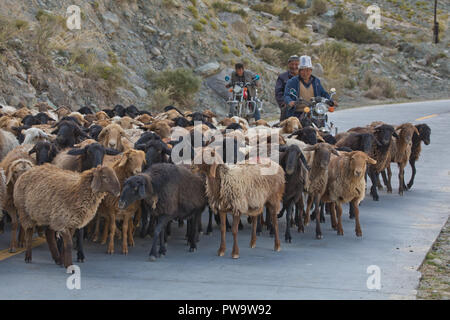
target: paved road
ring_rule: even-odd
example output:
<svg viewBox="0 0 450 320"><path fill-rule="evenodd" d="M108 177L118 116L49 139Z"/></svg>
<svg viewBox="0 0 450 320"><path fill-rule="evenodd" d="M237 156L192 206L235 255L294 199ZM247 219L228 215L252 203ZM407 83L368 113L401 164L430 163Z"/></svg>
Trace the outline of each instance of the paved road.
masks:
<svg viewBox="0 0 450 320"><path fill-rule="evenodd" d="M25 264L23 252L0 262L0 299L387 299L414 298L420 274L417 270L449 215L450 209L450 141L448 130L450 119L450 100L442 101L381 106L344 110L331 115L341 131L353 126L369 124L373 119L395 124L410 121L415 123L426 122L432 129L431 145L423 147L423 155L417 165L418 172L414 188L401 197L396 194L380 193L380 202L374 202L368 196L361 206L361 219L363 238L357 239L354 233L354 221L349 219L347 214L343 215L344 236L337 236L330 226L329 216L323 228L324 240L314 240L314 225L309 225L304 234L294 232L292 244L282 243L282 252L273 252L273 239L265 232L258 238L256 249L249 249L250 228L245 221L245 229L239 232L241 259L231 260L231 233L227 239L228 250L225 257L215 256L220 241L217 226L211 236L201 236L198 252L190 254L183 238L185 229L173 228L173 236L169 241L167 257L151 263L147 259L151 239L137 239L137 244L126 257L118 253L111 256L105 254L105 247L95 244L86 244L87 261L81 265L81 290L67 290L66 285L67 274L52 262L46 244L36 247L33 251L33 264ZM371 265L377 265L381 271L381 290L368 290L366 283L368 276L367 267ZM8 246L7 235L0 235L0 250ZM393 165L394 191L397 187L396 170ZM284 218L280 227L284 233ZM408 167L407 178L411 174Z"/></svg>

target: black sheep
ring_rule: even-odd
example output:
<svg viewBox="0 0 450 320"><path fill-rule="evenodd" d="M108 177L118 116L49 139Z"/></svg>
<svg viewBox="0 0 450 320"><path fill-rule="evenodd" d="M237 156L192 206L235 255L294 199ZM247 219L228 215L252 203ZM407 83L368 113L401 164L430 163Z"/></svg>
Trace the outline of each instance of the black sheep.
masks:
<svg viewBox="0 0 450 320"><path fill-rule="evenodd" d="M183 219L188 218L192 219L188 232L189 236L190 252L196 251L197 246L198 228L193 226L198 226L198 221L207 204L204 181L200 176L193 173L184 167L171 164L160 163L152 166L144 172L138 175L128 178L124 183L118 204L120 209L124 209L134 202L139 200L143 200L151 210L151 215L155 216L159 219L154 232L152 247L150 253L150 260L154 261L158 255L157 252L157 241L160 240L160 245L159 254L165 255L166 251L164 239L164 233L168 222L174 219Z"/></svg>
<svg viewBox="0 0 450 320"><path fill-rule="evenodd" d="M426 124L419 124L415 126L419 132L419 136L415 132L412 138L412 142L411 153L409 161L412 169L412 175L407 187L409 190L413 186L414 180L416 174L416 170L415 163L419 158L421 150L421 142L423 141L425 145L429 145L430 143L431 128Z"/></svg>
<svg viewBox="0 0 450 320"><path fill-rule="evenodd" d="M290 138L294 136L298 136L296 138L299 140L311 145L315 145L317 142L317 134L316 130L312 127L304 127L304 128L297 130L288 136L288 138Z"/></svg>
<svg viewBox="0 0 450 320"><path fill-rule="evenodd" d="M114 113L116 116L123 117L127 114L125 114L125 108L121 105L119 104L115 106L113 110L114 110Z"/></svg>
<svg viewBox="0 0 450 320"><path fill-rule="evenodd" d="M58 123L55 130L50 133L57 134L56 141L59 148L71 147L75 144L81 142L81 138L90 138L77 124L69 120L63 120Z"/></svg>
<svg viewBox="0 0 450 320"><path fill-rule="evenodd" d="M33 154L31 153L36 153L36 161L37 165L41 165L45 163L51 163L54 158L58 154L59 150L57 146L52 142L42 141L38 141L29 152L29 155Z"/></svg>
<svg viewBox="0 0 450 320"><path fill-rule="evenodd" d="M133 118L137 117L140 113L138 109L133 105L128 106L125 110L126 115L127 115L132 118Z"/></svg>
<svg viewBox="0 0 450 320"><path fill-rule="evenodd" d="M88 114L94 114L94 112L88 107L86 106L81 108L77 111L80 113L85 115Z"/></svg>
<svg viewBox="0 0 450 320"><path fill-rule="evenodd" d="M91 125L88 129L88 133L93 139L98 141L98 136L103 129L103 127L99 125L93 124L95 125Z"/></svg>

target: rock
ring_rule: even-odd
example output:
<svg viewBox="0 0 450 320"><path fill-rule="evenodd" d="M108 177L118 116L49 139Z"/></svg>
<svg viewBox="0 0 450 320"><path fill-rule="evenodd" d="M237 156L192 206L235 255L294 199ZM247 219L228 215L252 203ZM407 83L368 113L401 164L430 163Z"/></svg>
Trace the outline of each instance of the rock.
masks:
<svg viewBox="0 0 450 320"><path fill-rule="evenodd" d="M121 102L126 104L130 104L134 103L137 99L136 95L132 92L122 87L118 87L116 90L116 93L119 97Z"/></svg>
<svg viewBox="0 0 450 320"><path fill-rule="evenodd" d="M16 38L8 40L8 45L17 50L18 49L22 49L24 45L23 46L23 41L21 39Z"/></svg>
<svg viewBox="0 0 450 320"><path fill-rule="evenodd" d="M273 15L269 13L262 11L261 10L260 15L263 17L268 18L274 20L277 18Z"/></svg>
<svg viewBox="0 0 450 320"><path fill-rule="evenodd" d="M443 261L442 260L438 258L435 258L430 261L433 262L435 264L439 265L439 266L443 265Z"/></svg>
<svg viewBox="0 0 450 320"><path fill-rule="evenodd" d="M329 10L323 14L323 16L328 17L333 17L335 15L335 11L332 9Z"/></svg>
<svg viewBox="0 0 450 320"><path fill-rule="evenodd" d="M324 72L322 65L319 63L317 63L313 65L313 71L316 76L321 77L323 76Z"/></svg>
<svg viewBox="0 0 450 320"><path fill-rule="evenodd" d="M136 85L134 86L133 87L135 93L136 93L138 97L143 99L147 97L148 95L148 94L147 90L144 89Z"/></svg>
<svg viewBox="0 0 450 320"><path fill-rule="evenodd" d="M427 64L427 63L426 59L419 59L418 61L417 59L417 64L424 66L428 65Z"/></svg>
<svg viewBox="0 0 450 320"><path fill-rule="evenodd" d="M118 27L120 23L119 17L115 14L111 12L107 11L109 12L105 12L102 16L104 22L107 22L111 24L116 27Z"/></svg>
<svg viewBox="0 0 450 320"><path fill-rule="evenodd" d="M399 78L405 81L409 81L409 79L405 74L401 74L400 76L399 74Z"/></svg>
<svg viewBox="0 0 450 320"><path fill-rule="evenodd" d="M150 51L153 55L157 57L161 56L161 51L156 47L152 47L150 50Z"/></svg>
<svg viewBox="0 0 450 320"><path fill-rule="evenodd" d="M69 63L69 59L65 57L63 57L59 56L55 58L54 61L57 66L65 66Z"/></svg>
<svg viewBox="0 0 450 320"><path fill-rule="evenodd" d="M228 68L221 71L221 72L207 78L206 81L207 86L210 88L218 95L222 98L226 100L228 99L229 93L227 88L225 88L226 83L225 78L226 75L230 76L233 70L232 68Z"/></svg>
<svg viewBox="0 0 450 320"><path fill-rule="evenodd" d="M148 25L145 25L142 27L144 32L150 33L152 34L157 32L158 31L154 28Z"/></svg>
<svg viewBox="0 0 450 320"><path fill-rule="evenodd" d="M316 33L319 33L319 24L316 22L312 22L311 27L312 31Z"/></svg>
<svg viewBox="0 0 450 320"><path fill-rule="evenodd" d="M194 71L199 74L203 76L209 76L214 74L220 69L220 65L219 63L214 61L203 65L195 69Z"/></svg>

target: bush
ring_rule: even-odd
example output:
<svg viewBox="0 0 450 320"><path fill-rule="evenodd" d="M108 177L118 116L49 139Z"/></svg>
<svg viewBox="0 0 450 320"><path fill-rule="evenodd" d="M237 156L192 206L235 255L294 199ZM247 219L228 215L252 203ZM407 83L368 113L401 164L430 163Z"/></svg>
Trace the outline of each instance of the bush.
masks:
<svg viewBox="0 0 450 320"><path fill-rule="evenodd" d="M307 1L305 0L297 0L293 1L295 2L297 6L301 8L305 8L307 4Z"/></svg>
<svg viewBox="0 0 450 320"><path fill-rule="evenodd" d="M218 27L216 23L212 21L210 21L210 26L211 24L212 29L217 30L218 30Z"/></svg>
<svg viewBox="0 0 450 320"><path fill-rule="evenodd" d="M188 9L191 13L195 19L198 19L199 15L197 8L193 6L188 6Z"/></svg>
<svg viewBox="0 0 450 320"><path fill-rule="evenodd" d="M205 25L207 24L207 20L203 18L202 18L198 21L201 23Z"/></svg>
<svg viewBox="0 0 450 320"><path fill-rule="evenodd" d="M319 58L319 62L322 66L324 70L325 75L329 78L338 78L344 74L348 74L348 69L351 62L354 57L354 52L346 48L344 45L337 42L333 42L331 43L326 43L319 47L314 50L314 52Z"/></svg>
<svg viewBox="0 0 450 320"><path fill-rule="evenodd" d="M236 48L233 48L231 51L234 55L239 57L241 56L241 52Z"/></svg>
<svg viewBox="0 0 450 320"><path fill-rule="evenodd" d="M382 39L380 35L368 29L365 24L356 23L345 19L337 19L331 29L330 28L328 32L328 36L339 39L345 39L352 42L357 43L382 43Z"/></svg>
<svg viewBox="0 0 450 320"><path fill-rule="evenodd" d="M202 24L198 22L196 22L193 26L194 30L200 32L202 32L204 29Z"/></svg>
<svg viewBox="0 0 450 320"><path fill-rule="evenodd" d="M157 89L168 89L173 88L170 98L174 100L183 105L192 99L193 95L200 89L201 79L194 74L191 69L180 68L178 69L170 70L159 73L154 76L154 74L149 74L148 81L155 83Z"/></svg>
<svg viewBox="0 0 450 320"><path fill-rule="evenodd" d="M259 52L260 57L267 63L273 65L281 65L281 60L280 62L278 51L274 49L266 47L263 47Z"/></svg>
<svg viewBox="0 0 450 320"><path fill-rule="evenodd" d="M317 16L320 15L324 14L327 10L327 2L324 0L313 0L311 7L311 10L312 14Z"/></svg>
<svg viewBox="0 0 450 320"><path fill-rule="evenodd" d="M215 1L217 2L213 2L212 6L215 11L220 12L226 12L235 13L240 15L245 18L248 14L242 9L233 9L231 5L228 3L221 2L219 1Z"/></svg>
<svg viewBox="0 0 450 320"><path fill-rule="evenodd" d="M174 91L172 87L168 87L170 88L159 88L153 91L151 95L151 100L150 98L151 103L146 107L151 110L162 111L165 106L171 105L175 104L171 97L172 96Z"/></svg>
<svg viewBox="0 0 450 320"><path fill-rule="evenodd" d="M383 97L390 98L395 98L396 94L396 88L395 83L391 80L387 78L379 76L374 75L368 71L365 75L362 83L368 90L365 95L367 97L371 99L379 98Z"/></svg>
<svg viewBox="0 0 450 320"><path fill-rule="evenodd" d="M230 53L230 50L228 46L224 45L223 47L222 45L222 53L226 54Z"/></svg>
<svg viewBox="0 0 450 320"><path fill-rule="evenodd" d="M271 48L278 51L278 57L280 62L283 66L288 63L287 62L290 56L295 55L301 55L302 52L304 48L302 44L294 42L292 43L278 42L274 42L269 44L268 43L265 47Z"/></svg>

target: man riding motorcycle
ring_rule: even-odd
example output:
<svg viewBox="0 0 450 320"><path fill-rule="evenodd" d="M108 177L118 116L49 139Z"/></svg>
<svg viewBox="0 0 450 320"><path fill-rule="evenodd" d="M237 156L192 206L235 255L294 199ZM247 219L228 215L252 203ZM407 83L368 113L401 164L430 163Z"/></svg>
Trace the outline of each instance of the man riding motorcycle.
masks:
<svg viewBox="0 0 450 320"><path fill-rule="evenodd" d="M286 118L293 116L301 119L304 109L306 105L302 104L295 106L297 98L291 94L291 89L294 89L298 97L309 102L314 97L323 97L332 101L334 106L337 106L337 103L333 101L327 91L323 87L319 79L312 75L312 68L311 57L305 55L300 57L299 71L299 75L292 78L287 82L284 93L284 101L287 105Z"/></svg>
<svg viewBox="0 0 450 320"><path fill-rule="evenodd" d="M234 85L242 83L244 84L252 81L255 83L256 87L260 87L260 84L258 80L254 80L255 76L252 72L244 69L244 64L240 63L235 64L235 69L232 73L230 82L224 86L227 88L234 87ZM255 96L255 87L249 86L248 91L247 101L251 100L251 98ZM256 106L254 114L255 121L260 120L261 118L259 109ZM229 117L233 117L234 105L230 105Z"/></svg>
<svg viewBox="0 0 450 320"><path fill-rule="evenodd" d="M280 122L286 119L286 105L284 99L284 94L285 88L287 81L293 77L298 75L300 59L297 55L295 55L288 58L288 71L284 72L285 73L280 74L277 80L275 88L275 97L277 102L280 109Z"/></svg>

